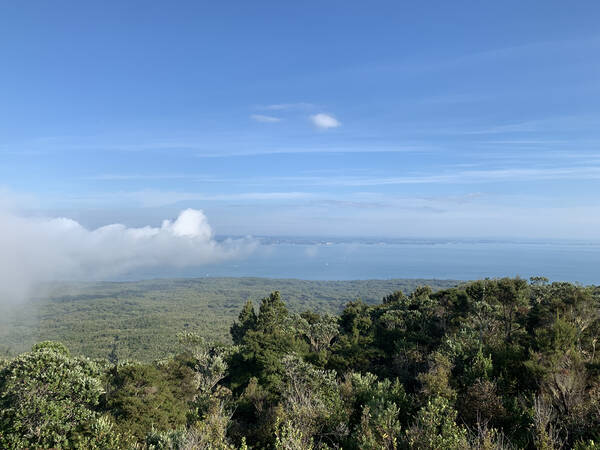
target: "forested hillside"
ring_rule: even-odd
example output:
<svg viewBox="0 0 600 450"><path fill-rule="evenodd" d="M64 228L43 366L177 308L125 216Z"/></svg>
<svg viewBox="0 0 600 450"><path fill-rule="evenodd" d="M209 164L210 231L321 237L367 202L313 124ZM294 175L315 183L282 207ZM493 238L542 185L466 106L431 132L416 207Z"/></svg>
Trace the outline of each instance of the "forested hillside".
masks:
<svg viewBox="0 0 600 450"><path fill-rule="evenodd" d="M596 350L600 328L600 291L596 288L563 283L505 278L472 282L436 292L421 286L406 296L402 291L389 292L376 304L350 300L339 314L291 311L278 291L243 305L230 329L233 345L218 345L184 329L178 335L179 348L175 355L148 364L121 360L117 352L107 348L108 358L92 360L72 355L61 343L43 342L17 357L3 361L0 366L0 448L58 448L233 449L242 448L293 449L567 449L590 450L600 448L600 356Z"/></svg>
<svg viewBox="0 0 600 450"><path fill-rule="evenodd" d="M266 293L279 289L292 311L340 312L347 301L359 298L368 303L378 302L385 293L400 289L408 293L420 285L428 284L435 290L456 285L458 281L405 279L341 281L313 281L290 279L242 278L197 278L193 279L163 279L121 283L54 284L44 287L44 295L33 301L2 308L0 300L0 355L10 356L29 349L36 341L57 340L67 345L73 354L91 357L106 357L114 346L120 358L148 361L167 356L177 349L176 333L182 330L193 331L213 342L231 343L229 328L245 301L262 297Z"/></svg>

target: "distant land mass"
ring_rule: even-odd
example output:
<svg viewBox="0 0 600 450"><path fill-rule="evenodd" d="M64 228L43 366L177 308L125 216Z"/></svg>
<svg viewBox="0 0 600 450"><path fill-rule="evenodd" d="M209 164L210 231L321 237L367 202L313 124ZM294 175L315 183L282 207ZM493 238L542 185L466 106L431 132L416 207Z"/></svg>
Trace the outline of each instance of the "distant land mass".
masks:
<svg viewBox="0 0 600 450"><path fill-rule="evenodd" d="M600 241L591 239L582 239L572 238L568 239L528 238L498 238L491 237L487 238L435 237L389 237L383 236L379 237L373 236L369 237L361 236L285 236L255 235L251 237L264 245L276 245L280 244L303 245L361 244L366 245L409 245L464 244L527 244L550 245L556 244L567 245L587 245L596 246L600 245ZM249 237L240 235L218 235L214 238L218 241L230 239L239 239Z"/></svg>
<svg viewBox="0 0 600 450"><path fill-rule="evenodd" d="M73 353L93 357L105 357L114 348L120 359L133 359L147 361L172 354L177 348L176 334L181 331L193 331L212 341L230 343L229 328L248 298L257 303L271 292L278 290L292 311L299 312L309 310L338 313L348 301L359 299L371 304L380 302L384 296L398 290L409 293L419 286L427 285L437 290L455 286L461 282L456 280L420 279L355 280L349 281L312 281L295 279L208 277L202 278L158 279L126 282L56 283L46 286L47 294L19 305L3 306L0 317L0 354L8 356L28 350L34 343L45 340L55 340L65 343Z"/></svg>

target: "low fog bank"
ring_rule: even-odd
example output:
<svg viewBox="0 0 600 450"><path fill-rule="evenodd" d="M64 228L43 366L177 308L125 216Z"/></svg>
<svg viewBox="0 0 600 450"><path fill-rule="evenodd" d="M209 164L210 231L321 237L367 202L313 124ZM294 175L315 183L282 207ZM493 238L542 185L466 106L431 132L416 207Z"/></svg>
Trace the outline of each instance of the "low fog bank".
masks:
<svg viewBox="0 0 600 450"><path fill-rule="evenodd" d="M45 282L63 280L93 281L116 277L135 270L160 266L178 268L190 267L216 263L247 256L256 248L258 242L250 238L233 239L217 242L205 215L201 210L188 209L181 212L176 220L164 220L160 227L129 228L121 224L113 224L90 230L86 229L76 221L66 218L30 218L6 211L0 211L0 304L18 302L39 291L36 287Z"/></svg>

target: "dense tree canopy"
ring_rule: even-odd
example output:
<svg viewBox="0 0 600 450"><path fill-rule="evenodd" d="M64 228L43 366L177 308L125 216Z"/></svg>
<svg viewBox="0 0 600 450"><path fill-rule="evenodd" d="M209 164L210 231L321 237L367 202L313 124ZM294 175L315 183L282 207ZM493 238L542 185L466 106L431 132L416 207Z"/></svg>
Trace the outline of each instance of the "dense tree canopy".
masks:
<svg viewBox="0 0 600 450"><path fill-rule="evenodd" d="M249 300L230 329L234 346L213 345L192 332L179 334L180 350L171 357L151 364L88 359L70 356L68 350L59 343L40 343L29 352L0 364L0 442L3 447L151 448L398 449L406 448L425 449L597 449L600 442L600 356L596 350L600 329L600 292L596 288L532 278L529 282L518 278L484 279L435 292L423 286L406 295L399 291L386 295L381 304L369 305L359 300L349 302L338 316L307 311L301 314L291 313L277 291L260 300L258 311Z"/></svg>

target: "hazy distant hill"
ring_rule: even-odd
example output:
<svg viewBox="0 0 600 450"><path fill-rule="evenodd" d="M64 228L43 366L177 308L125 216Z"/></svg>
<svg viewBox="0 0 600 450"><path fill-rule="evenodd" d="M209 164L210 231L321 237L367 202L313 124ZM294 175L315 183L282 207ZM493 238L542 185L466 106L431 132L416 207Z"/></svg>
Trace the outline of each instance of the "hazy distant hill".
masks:
<svg viewBox="0 0 600 450"><path fill-rule="evenodd" d="M169 354L176 346L176 333L182 330L196 331L210 339L229 342L229 328L246 300L251 299L257 302L272 291L279 290L287 304L295 311L311 310L338 312L347 301L360 298L369 303L380 302L383 296L399 289L407 293L418 286L427 284L436 290L456 285L459 281L449 280L400 279L382 280L334 281L310 281L290 279L235 278L196 278L192 279L167 279L112 283L58 284L51 286L49 298L32 301L18 307L5 308L0 317L0 353L11 354L28 349L33 343L43 340L57 340L65 343L73 353L94 357L106 357L108 352L116 343L118 357L146 360Z"/></svg>

